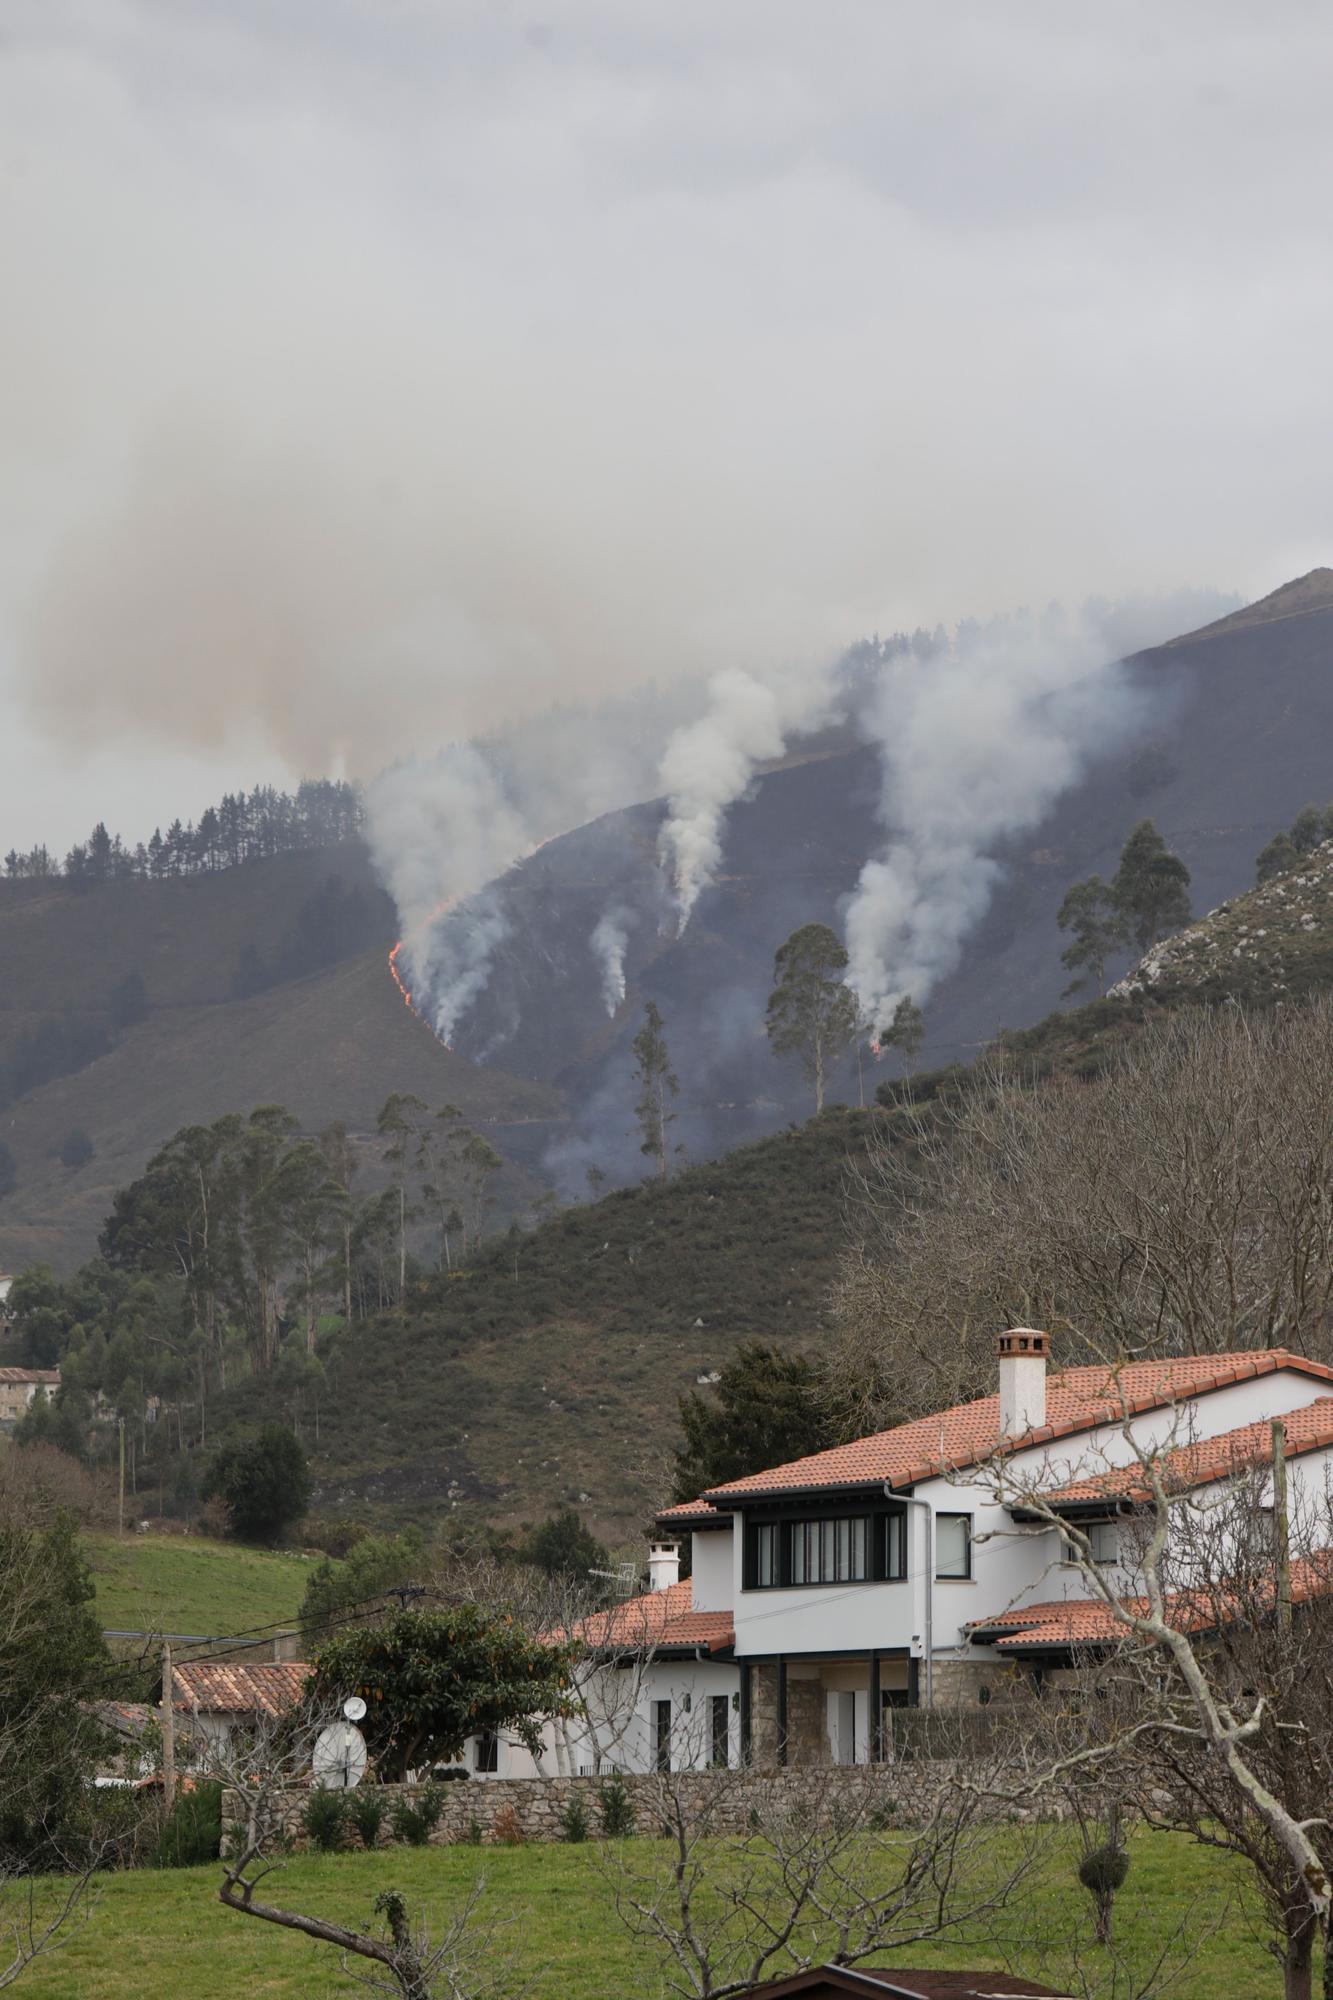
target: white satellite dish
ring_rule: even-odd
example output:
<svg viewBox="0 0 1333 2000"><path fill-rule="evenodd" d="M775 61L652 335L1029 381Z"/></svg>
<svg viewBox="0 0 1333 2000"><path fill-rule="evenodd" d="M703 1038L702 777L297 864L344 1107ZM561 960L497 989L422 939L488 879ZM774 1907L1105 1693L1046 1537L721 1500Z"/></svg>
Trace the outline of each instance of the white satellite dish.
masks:
<svg viewBox="0 0 1333 2000"><path fill-rule="evenodd" d="M320 1783L332 1789L352 1789L360 1782L367 1766L367 1751L364 1737L353 1724L345 1721L328 1725L320 1731L315 1742L312 1761L315 1776Z"/></svg>
<svg viewBox="0 0 1333 2000"><path fill-rule="evenodd" d="M366 1701L358 1695L352 1695L345 1700L342 1710L344 1717L351 1723L359 1723L364 1717L367 1711Z"/></svg>

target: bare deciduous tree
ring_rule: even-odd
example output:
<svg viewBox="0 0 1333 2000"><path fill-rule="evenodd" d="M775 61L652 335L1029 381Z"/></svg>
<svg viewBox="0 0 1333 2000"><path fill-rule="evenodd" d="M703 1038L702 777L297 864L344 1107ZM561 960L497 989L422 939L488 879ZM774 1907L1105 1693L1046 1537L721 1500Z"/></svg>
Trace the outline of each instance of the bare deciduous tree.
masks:
<svg viewBox="0 0 1333 2000"><path fill-rule="evenodd" d="M598 1863L610 1883L618 1917L636 1943L652 1952L662 1968L664 1991L691 2000L728 2000L766 1977L827 1962L854 1966L874 1953L972 1931L1003 1909L1050 1836L1034 1823L1008 1824L999 1839L984 1794L998 1783L998 1756L974 1790L952 1783L949 1764L925 1758L900 1764L891 1774L877 1766L802 1769L798 1786L777 1778L758 1796L752 1771L658 1772L652 1805L667 1844L619 1843L599 1850ZM1013 1777L1009 1750L1002 1766Z"/></svg>
<svg viewBox="0 0 1333 2000"><path fill-rule="evenodd" d="M309 1781L310 1744L319 1719L304 1717L299 1725L280 1722L211 1745L206 1769L244 1809L244 1822L233 1827L224 1858L219 1898L227 1908L334 1947L349 1977L375 1992L399 1996L399 2000L510 2000L519 1990L493 1929L479 1923L478 1910L485 1883L480 1877L435 1937L422 1922L414 1927L404 1898L395 1890L384 1891L375 1900L374 1915L383 1919L379 1928L360 1930L261 1898L255 1892L282 1864L285 1817L292 1787Z"/></svg>
<svg viewBox="0 0 1333 2000"><path fill-rule="evenodd" d="M1105 1701L1088 1707L1072 1740L1068 1732L1040 1781L1066 1789L1111 1762L1149 1821L1242 1857L1250 1870L1268 1919L1270 1947L1283 1966L1286 2000L1309 2000L1315 1939L1326 1941L1325 1994L1333 1994L1333 1950L1328 1949L1333 1887L1333 1508L1329 1493L1307 1495L1287 1513L1265 1468L1255 1466L1202 1488L1180 1477L1182 1448L1168 1442L1145 1449L1126 1424L1120 1431L1135 1492L1134 1590L1128 1595L1096 1557L1088 1533L1051 1504L1040 1476L995 1461L982 1476L991 1490L1041 1528L1059 1527L1065 1558L1077 1568L1085 1594L1104 1607L1117 1645L1098 1676ZM1108 1489L1125 1490L1125 1466L1107 1465Z"/></svg>
<svg viewBox="0 0 1333 2000"><path fill-rule="evenodd" d="M989 1389L994 1329L1019 1323L1044 1326L1071 1361L1285 1346L1326 1359L1333 1348L1333 1000L1254 1017L1230 1007L1178 1017L1138 1037L1105 1075L1091 1082L1065 1078L1036 1085L999 1062L963 1102L922 1107L909 1136L876 1143L854 1189L853 1236L835 1295L840 1329L825 1372L831 1395L849 1428L871 1429Z"/></svg>

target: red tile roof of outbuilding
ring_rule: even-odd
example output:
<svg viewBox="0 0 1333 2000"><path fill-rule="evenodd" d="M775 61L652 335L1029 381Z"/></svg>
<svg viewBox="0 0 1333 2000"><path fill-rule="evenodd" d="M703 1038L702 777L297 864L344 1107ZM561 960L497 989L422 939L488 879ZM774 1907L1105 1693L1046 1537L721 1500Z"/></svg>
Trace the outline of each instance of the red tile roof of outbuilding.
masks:
<svg viewBox="0 0 1333 2000"><path fill-rule="evenodd" d="M279 1716L294 1708L301 1699L311 1667L303 1662L248 1663L215 1661L203 1663L183 1663L174 1669L176 1705L213 1713Z"/></svg>

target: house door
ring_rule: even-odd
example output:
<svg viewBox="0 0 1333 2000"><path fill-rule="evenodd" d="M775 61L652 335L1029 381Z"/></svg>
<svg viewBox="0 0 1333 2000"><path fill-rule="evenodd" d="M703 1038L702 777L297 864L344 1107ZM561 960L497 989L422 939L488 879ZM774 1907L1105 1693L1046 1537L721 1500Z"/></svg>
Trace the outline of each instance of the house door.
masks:
<svg viewBox="0 0 1333 2000"><path fill-rule="evenodd" d="M653 1739L655 1768L660 1771L670 1771L671 1764L672 1702L667 1699L653 1701Z"/></svg>

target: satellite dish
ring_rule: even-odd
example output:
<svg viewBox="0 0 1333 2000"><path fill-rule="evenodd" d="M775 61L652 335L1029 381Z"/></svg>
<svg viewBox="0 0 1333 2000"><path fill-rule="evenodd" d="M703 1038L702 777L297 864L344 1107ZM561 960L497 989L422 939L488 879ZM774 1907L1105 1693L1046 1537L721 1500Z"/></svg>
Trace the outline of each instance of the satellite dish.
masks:
<svg viewBox="0 0 1333 2000"><path fill-rule="evenodd" d="M333 1789L350 1789L356 1786L364 1774L367 1762L367 1748L361 1732L349 1722L330 1724L321 1730L315 1742L312 1761L315 1775L321 1784Z"/></svg>
<svg viewBox="0 0 1333 2000"><path fill-rule="evenodd" d="M365 1700L358 1695L352 1695L345 1700L342 1711L345 1718L352 1723L359 1723L365 1716L367 1706Z"/></svg>

